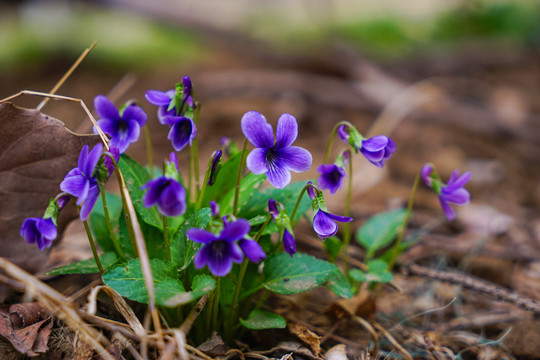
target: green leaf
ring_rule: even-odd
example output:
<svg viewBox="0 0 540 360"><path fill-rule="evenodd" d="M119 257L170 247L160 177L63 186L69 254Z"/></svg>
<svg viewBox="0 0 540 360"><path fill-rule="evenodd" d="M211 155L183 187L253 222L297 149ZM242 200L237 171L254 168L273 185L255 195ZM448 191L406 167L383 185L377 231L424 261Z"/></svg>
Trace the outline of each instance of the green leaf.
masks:
<svg viewBox="0 0 540 360"><path fill-rule="evenodd" d="M154 258L165 259L166 256L164 242L163 231L142 221L138 221L145 240L147 251L149 258ZM118 238L121 248L128 257L134 258L135 255L129 235L125 218L123 211L122 212L119 221L119 227Z"/></svg>
<svg viewBox="0 0 540 360"><path fill-rule="evenodd" d="M145 207L142 201L143 196L145 191L140 188L147 183L150 179L149 175L145 168L135 161L123 153L118 164L123 175L139 219L148 224L154 226L159 229L163 228L162 218L155 206L148 208Z"/></svg>
<svg viewBox="0 0 540 360"><path fill-rule="evenodd" d="M280 253L271 256L265 261L263 271L264 279L263 286L273 292L286 295L300 293L311 289L323 284L330 279L336 277L335 270L340 271L335 265L323 260L301 253L297 253L291 258L289 254L285 253Z"/></svg>
<svg viewBox="0 0 540 360"><path fill-rule="evenodd" d="M216 203L220 203L220 201L230 190L235 188L239 164L240 164L241 152L240 152L233 155L225 162L223 164L214 184L214 185L207 187L204 196L202 204L204 206L209 206L211 200L216 201Z"/></svg>
<svg viewBox="0 0 540 360"><path fill-rule="evenodd" d="M141 303L148 303L148 295L143 276L139 259L133 259L126 264L115 267L107 271L103 276L103 282L114 289L123 296L131 300L137 301ZM168 262L157 259L150 259L150 267L152 272L157 305L167 306L166 301L171 298L185 292L184 288L178 277L178 272L174 265Z"/></svg>
<svg viewBox="0 0 540 360"><path fill-rule="evenodd" d="M252 173L249 173L242 179L240 183L238 205L240 209L248 202L266 178L265 174L256 175ZM235 187L234 187L228 191L220 202L221 210L223 214L232 213L234 202Z"/></svg>
<svg viewBox="0 0 540 360"><path fill-rule="evenodd" d="M195 254L202 245L202 244L187 240L186 231L191 228L205 228L211 219L211 212L210 208L204 208L198 210L188 217L182 226L181 226L171 242L171 255L172 261L175 265L181 271L189 266L194 258Z"/></svg>
<svg viewBox="0 0 540 360"><path fill-rule="evenodd" d="M172 297L166 300L165 303L166 306L173 307L188 303L201 297L206 294L215 289L216 285L216 281L209 275L198 275L194 277L192 285L192 290Z"/></svg>
<svg viewBox="0 0 540 360"><path fill-rule="evenodd" d="M85 274L98 273L99 271L96 263L93 257L92 258L80 261L67 265L55 268L50 271L45 275L55 275L78 274ZM113 252L106 252L99 256L101 262L103 267L107 268L114 264L117 259L117 255Z"/></svg>
<svg viewBox="0 0 540 360"><path fill-rule="evenodd" d="M306 181L299 181L290 184L283 189L270 188L262 192L254 192L246 204L239 209L239 217L250 219L260 215L264 215L267 213L268 201L272 198L276 201L283 204L289 215L291 215L298 197L306 183ZM296 214L295 219L291 219L293 222L298 220L311 206L311 201L306 193L304 193Z"/></svg>
<svg viewBox="0 0 540 360"><path fill-rule="evenodd" d="M328 280L324 285L330 290L340 297L348 299L352 297L353 293L352 294L352 289L347 279L339 268L336 268Z"/></svg>
<svg viewBox="0 0 540 360"><path fill-rule="evenodd" d="M357 241L367 250L366 259L371 258L376 251L390 244L396 236L399 228L403 225L406 215L406 209L399 209L378 214L372 217L357 231L356 236Z"/></svg>
<svg viewBox="0 0 540 360"><path fill-rule="evenodd" d="M241 324L245 327L249 329L256 330L269 329L286 328L286 320L280 315L268 311L257 309L251 312L245 320L241 318L239 320Z"/></svg>
<svg viewBox="0 0 540 360"><path fill-rule="evenodd" d="M368 267L368 273L358 269L353 269L349 271L349 276L354 280L362 282L371 282L386 283L391 282L393 278L393 274L388 269L388 264L384 261L378 259L374 259L366 264Z"/></svg>
<svg viewBox="0 0 540 360"><path fill-rule="evenodd" d="M95 239L98 243L100 247L104 252L115 251L115 249L111 239L111 236L105 219L103 203L100 195L90 215L90 226ZM111 193L106 193L106 197L110 220L114 230L118 225L118 221L122 208L122 201L120 197Z"/></svg>

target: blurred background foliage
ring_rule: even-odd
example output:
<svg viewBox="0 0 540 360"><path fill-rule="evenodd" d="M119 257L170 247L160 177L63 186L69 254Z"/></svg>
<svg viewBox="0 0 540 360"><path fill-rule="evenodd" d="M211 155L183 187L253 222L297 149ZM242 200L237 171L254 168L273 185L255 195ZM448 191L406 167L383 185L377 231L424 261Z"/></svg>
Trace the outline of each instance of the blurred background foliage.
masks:
<svg viewBox="0 0 540 360"><path fill-rule="evenodd" d="M463 49L474 48L480 44L484 47L500 47L502 51L519 51L538 47L540 43L540 5L535 1L520 0L496 1L437 1L415 0L405 2L392 0L362 2L351 0L329 1L284 0L272 1L224 1L212 0L188 1L158 0L154 1L130 0L104 0L100 1L36 1L0 3L0 74L38 64L49 58L61 55L73 59L94 40L99 39L99 46L87 61L125 69L145 69L172 64L203 61L209 56L204 35L226 34L232 38L239 36L259 43L270 44L278 51L296 54L308 52L324 52L329 46L338 44L355 48L368 57L382 62L436 54L444 56Z"/></svg>

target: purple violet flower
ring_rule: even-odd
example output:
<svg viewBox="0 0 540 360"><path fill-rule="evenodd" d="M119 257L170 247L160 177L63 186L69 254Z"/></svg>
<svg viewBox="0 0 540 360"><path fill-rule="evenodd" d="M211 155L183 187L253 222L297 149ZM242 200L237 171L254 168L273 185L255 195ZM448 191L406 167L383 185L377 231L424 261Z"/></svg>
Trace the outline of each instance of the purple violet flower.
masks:
<svg viewBox="0 0 540 360"><path fill-rule="evenodd" d="M421 177L426 186L433 190L437 195L442 208L446 216L449 221L455 219L456 213L454 209L450 207L449 203L460 205L467 205L470 201L470 194L464 187L471 177L471 172L467 172L461 175L458 169L455 169L452 173L446 185L442 182L431 164L425 164L421 170Z"/></svg>
<svg viewBox="0 0 540 360"><path fill-rule="evenodd" d="M327 211L322 192L318 191L318 194L312 187L308 187L307 191L309 196L313 201L313 208L314 212L313 221L313 226L314 230L323 241L328 237L331 237L337 233L338 227L335 221L344 222L349 222L353 220L351 217L335 215Z"/></svg>
<svg viewBox="0 0 540 360"><path fill-rule="evenodd" d="M90 153L88 145L84 146L80 154L78 161L78 167L69 171L60 185L61 190L77 198L78 198L76 205L81 206L80 214L81 220L85 221L96 202L100 192L96 177L95 170L101 156L103 148L103 144L97 144Z"/></svg>
<svg viewBox="0 0 540 360"><path fill-rule="evenodd" d="M202 229L194 228L187 230L187 235L190 240L196 242L204 244L194 258L195 267L199 269L207 265L212 273L217 276L223 276L229 273L232 267L232 262L241 263L243 259L243 255L242 250L246 251L246 257L251 260L251 258L260 258L259 254L251 248L253 244L249 243L244 245L243 250L237 242L242 239L249 233L250 227L249 222L244 219L238 219L237 221L225 223L223 229L218 236L208 231ZM255 241L251 240L250 241L258 245Z"/></svg>
<svg viewBox="0 0 540 360"><path fill-rule="evenodd" d="M166 116L163 118L163 122L171 126L170 130L168 134L168 139L171 140L173 147L176 151L181 151L187 144L191 145L197 134L197 129L194 121L189 118L182 116Z"/></svg>
<svg viewBox="0 0 540 360"><path fill-rule="evenodd" d="M158 211L163 215L170 217L178 216L184 213L186 209L186 203L185 199L186 195L184 187L176 180L165 176L162 176L149 181L140 188L143 189L148 189L143 198L143 205L148 208L157 204Z"/></svg>
<svg viewBox="0 0 540 360"><path fill-rule="evenodd" d="M189 76L184 76L182 80L182 84L177 84L177 89L172 89L166 92L155 90L148 90L145 95L145 98L152 104L158 106L158 120L163 124L167 124L164 118L168 116L177 116L182 114L182 110L184 110L184 105L186 104L192 108L195 108L195 105L192 94L193 90L191 81Z"/></svg>
<svg viewBox="0 0 540 360"><path fill-rule="evenodd" d="M343 178L347 176L345 170L341 167L334 164L322 164L316 169L321 174L318 179L318 186L322 189L328 189L332 195L333 194L336 193L338 189L340 189L343 183Z"/></svg>
<svg viewBox="0 0 540 360"><path fill-rule="evenodd" d="M294 236L285 228L284 230L283 237L283 242L284 250L292 257L296 252L296 245Z"/></svg>
<svg viewBox="0 0 540 360"><path fill-rule="evenodd" d="M124 108L121 115L112 102L106 97L100 94L94 98L94 107L100 118L97 122L102 131L111 136L110 145L118 147L120 153L124 153L130 145L138 140L140 135L140 128L146 124L147 116L143 109L134 103L132 103ZM93 131L97 134L97 128Z"/></svg>
<svg viewBox="0 0 540 360"><path fill-rule="evenodd" d="M369 161L378 167L383 168L386 160L389 159L396 149L395 141L388 137L383 135L379 135L365 139L354 127L350 127L346 125L340 125L337 131L339 137L346 143L352 146L356 152L360 151Z"/></svg>
<svg viewBox="0 0 540 360"><path fill-rule="evenodd" d="M272 126L268 123L263 115L255 111L249 111L242 117L241 124L242 130L247 139L256 147L247 157L247 166L252 173L257 174L261 174L266 173L268 179L273 186L277 188L283 188L291 181L291 176L290 171L299 172L307 171L311 167L312 157L308 151L300 147L295 146L291 146L298 134L298 127L296 119L291 114L283 114L279 119L276 132L276 139L274 138Z"/></svg>
<svg viewBox="0 0 540 360"><path fill-rule="evenodd" d="M51 218L44 219L42 218L26 218L21 227L20 234L24 239L27 243L32 244L36 243L40 251L51 246L53 241L57 236L57 230L56 226Z"/></svg>

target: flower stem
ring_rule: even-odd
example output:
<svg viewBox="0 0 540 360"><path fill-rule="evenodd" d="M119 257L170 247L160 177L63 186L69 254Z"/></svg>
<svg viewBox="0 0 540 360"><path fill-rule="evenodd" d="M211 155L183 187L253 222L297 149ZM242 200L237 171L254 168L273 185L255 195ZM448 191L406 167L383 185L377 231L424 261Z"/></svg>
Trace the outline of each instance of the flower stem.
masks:
<svg viewBox="0 0 540 360"><path fill-rule="evenodd" d="M241 179L245 164L245 162L247 154L247 148L248 140L246 139L245 138L239 166L237 176L235 191L233 210L233 215L235 216L237 215L238 207L240 184Z"/></svg>
<svg viewBox="0 0 540 360"><path fill-rule="evenodd" d="M108 207L105 190L103 186L99 185L100 192L101 194L104 212L105 219L112 242L116 251L123 261L127 258L121 247L115 234L114 229L110 220L109 212Z"/></svg>
<svg viewBox="0 0 540 360"><path fill-rule="evenodd" d="M399 254L402 241L411 216L416 194L420 181L420 171L416 176L411 193L408 203L405 219L395 244L394 245L392 255L389 261L388 265L388 269L391 271Z"/></svg>
<svg viewBox="0 0 540 360"><path fill-rule="evenodd" d="M202 203L207 186L208 181L211 174L212 167L213 161L213 156L211 156L206 169L201 191L199 195L198 200L196 206L196 210L200 209L202 207Z"/></svg>
<svg viewBox="0 0 540 360"><path fill-rule="evenodd" d="M300 203L304 193L306 192L309 187L313 188L318 194L320 191L319 189L312 184L306 184L303 188L299 196L298 197L293 210L290 217L290 220L293 222Z"/></svg>
<svg viewBox="0 0 540 360"><path fill-rule="evenodd" d="M323 164L327 164L328 163L334 139L338 129L340 125L346 125L352 127L354 126L349 122L347 121L339 121L341 122L336 123L333 128L331 132L330 137L328 141L323 160Z"/></svg>
<svg viewBox="0 0 540 360"><path fill-rule="evenodd" d="M168 229L167 216L162 216L163 224L164 243L166 255L166 257L168 261L172 261L171 259L170 242L170 238L168 233Z"/></svg>
<svg viewBox="0 0 540 360"><path fill-rule="evenodd" d="M119 186L120 190L123 207L124 211L124 215L126 222L128 233L133 250L136 258L139 258L139 254L138 249L135 238L135 233L133 228L133 224L128 210L127 212L128 207L126 198L122 190L123 186L122 179L122 175L119 168L115 158L112 154L108 152L104 152L103 155L108 156L113 163L115 170L115 172Z"/></svg>
<svg viewBox="0 0 540 360"><path fill-rule="evenodd" d="M153 171L153 154L151 138L150 133L148 126L144 126L145 138L147 157L147 166L152 177Z"/></svg>
<svg viewBox="0 0 540 360"><path fill-rule="evenodd" d="M220 297L221 287L221 277L217 277L216 282L216 287L215 292L214 301L212 309L212 330L214 331L218 331L218 314Z"/></svg>
<svg viewBox="0 0 540 360"><path fill-rule="evenodd" d="M342 247L344 262L344 273L348 275L349 266L349 262L348 247L350 243L351 237L351 226L350 222L345 222L343 225L343 243ZM349 161L349 169L347 190L345 206L345 216L350 217L351 209L352 189L353 167L352 155L350 150L346 150L348 154Z"/></svg>
<svg viewBox="0 0 540 360"><path fill-rule="evenodd" d="M85 219L83 222L88 239L90 244L94 259L96 263L99 270L100 274L104 274L104 269L98 255L95 243L89 226L87 221ZM79 206L79 210L80 212L80 208Z"/></svg>
<svg viewBox="0 0 540 360"><path fill-rule="evenodd" d="M243 279L244 278L249 261L245 258L242 263L238 277L235 291L233 299L229 321L227 328L231 328L234 324L237 317L239 295L241 290ZM273 217L269 214L264 222L253 240L257 242L261 237L263 232L272 218Z"/></svg>

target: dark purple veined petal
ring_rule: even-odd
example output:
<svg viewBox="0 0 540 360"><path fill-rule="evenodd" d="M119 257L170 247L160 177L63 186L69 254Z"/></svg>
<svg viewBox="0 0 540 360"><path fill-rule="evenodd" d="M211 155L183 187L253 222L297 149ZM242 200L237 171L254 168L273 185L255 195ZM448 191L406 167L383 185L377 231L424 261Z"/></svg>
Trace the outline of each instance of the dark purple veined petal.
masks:
<svg viewBox="0 0 540 360"><path fill-rule="evenodd" d="M41 233L43 237L49 240L54 240L57 236L57 229L54 223L51 218L46 218L48 219L40 219L36 222L36 226L37 230Z"/></svg>
<svg viewBox="0 0 540 360"><path fill-rule="evenodd" d="M99 120L98 119L97 123L100 129L105 133L110 136L112 136L116 133L117 129L117 121L111 120L107 118L104 118ZM98 132L97 127L96 129L95 125L93 129L95 134L99 133Z"/></svg>
<svg viewBox="0 0 540 360"><path fill-rule="evenodd" d="M91 185L89 180L85 179L86 180L84 184L84 186L81 193L78 198L76 204L79 206L85 202L83 201L86 201L90 188Z"/></svg>
<svg viewBox="0 0 540 360"><path fill-rule="evenodd" d="M237 242L233 242L229 243L231 246L231 257L234 263L240 263L242 262L244 258L244 254L242 251L242 250Z"/></svg>
<svg viewBox="0 0 540 360"><path fill-rule="evenodd" d="M296 250L296 244L293 235L291 235L287 229L284 230L283 239L283 243L284 249L291 257L295 254Z"/></svg>
<svg viewBox="0 0 540 360"><path fill-rule="evenodd" d="M440 196L444 201L452 203L459 205L465 205L469 203L470 199L470 194L466 189L462 188L457 189L450 192L448 192L444 188Z"/></svg>
<svg viewBox="0 0 540 360"><path fill-rule="evenodd" d="M116 121L120 119L119 113L114 105L105 95L99 95L94 98L94 108L99 116L100 118L104 118Z"/></svg>
<svg viewBox="0 0 540 360"><path fill-rule="evenodd" d="M310 153L305 149L300 147L294 146L289 146L275 151L284 165L289 169L293 171L298 173L307 171L310 169L312 162L312 157Z"/></svg>
<svg viewBox="0 0 540 360"><path fill-rule="evenodd" d="M320 189L327 189L333 194L342 186L343 182L343 178L346 177L346 173L344 169L334 164L322 164L318 167L317 171L321 173L318 179L318 185Z"/></svg>
<svg viewBox="0 0 540 360"><path fill-rule="evenodd" d="M97 185L93 185L89 188L88 193L86 197L84 202L81 207L80 216L82 221L85 221L90 214L99 196L100 192L99 188Z"/></svg>
<svg viewBox="0 0 540 360"><path fill-rule="evenodd" d="M276 218L279 214L279 210L278 210L276 201L273 199L269 199L268 205L269 211L269 212L275 220Z"/></svg>
<svg viewBox="0 0 540 360"><path fill-rule="evenodd" d="M176 111L174 108L170 110L168 110L167 106L160 106L157 112L158 120L161 124L166 125L172 125L177 120L170 119L171 117L178 118L178 116L176 116Z"/></svg>
<svg viewBox="0 0 540 360"><path fill-rule="evenodd" d="M246 257L252 262L257 263L261 261L266 258L266 256L260 245L256 241L249 239L244 239L239 240L238 244Z"/></svg>
<svg viewBox="0 0 540 360"><path fill-rule="evenodd" d="M167 184L167 178L163 176L152 180L151 180L141 187L141 189L147 189L147 191L143 197L143 203L145 207L150 207L155 205L158 201L160 195L164 188Z"/></svg>
<svg viewBox="0 0 540 360"><path fill-rule="evenodd" d="M329 217L327 213L319 209L315 215L313 219L313 227L315 231L321 239L325 239L336 234L338 229L337 224Z"/></svg>
<svg viewBox="0 0 540 360"><path fill-rule="evenodd" d="M140 107L134 104L132 104L125 108L123 112L122 117L125 121L134 120L138 123L141 127L145 125L147 120L147 115L144 110Z"/></svg>
<svg viewBox="0 0 540 360"><path fill-rule="evenodd" d="M145 97L147 101L154 105L161 106L168 106L171 100L171 97L169 96L167 92L160 91L156 90L149 90L145 93Z"/></svg>
<svg viewBox="0 0 540 360"><path fill-rule="evenodd" d="M65 192L75 197L79 197L83 193L85 186L88 181L82 174L78 168L74 168L67 173L60 185L60 189Z"/></svg>
<svg viewBox="0 0 540 360"><path fill-rule="evenodd" d="M87 145L85 145L82 149L78 159L78 167L81 172L84 175L82 176L86 176L86 174L84 172L88 157L89 151L89 146Z"/></svg>
<svg viewBox="0 0 540 360"><path fill-rule="evenodd" d="M194 123L191 119L184 117L180 117L172 126L170 131L168 135L168 139L171 140L173 146L176 151L181 151L187 144L191 145L192 141L195 137L197 133L196 127Z"/></svg>
<svg viewBox="0 0 540 360"><path fill-rule="evenodd" d="M286 113L282 114L278 121L278 124L276 130L276 141L275 148L278 149L284 148L289 146L296 140L298 133L298 125L296 119L291 115Z"/></svg>
<svg viewBox="0 0 540 360"><path fill-rule="evenodd" d="M157 204L158 210L163 215L171 217L178 216L184 213L186 208L185 195L185 191L182 185L173 179L168 179L169 181L166 187L163 188L158 200Z"/></svg>
<svg viewBox="0 0 540 360"><path fill-rule="evenodd" d="M290 182L291 178L291 174L287 167L283 163L279 161L275 161L269 164L267 162L268 170L266 173L268 179L271 184L275 187L281 189L285 187Z"/></svg>
<svg viewBox="0 0 540 360"><path fill-rule="evenodd" d="M208 260L211 250L212 250L210 246L206 245L199 249L199 250L196 254L193 260L196 269L198 269L202 268L207 264Z"/></svg>
<svg viewBox="0 0 540 360"><path fill-rule="evenodd" d="M233 257L233 244L225 241L216 241L202 247L204 248L210 248L206 254L207 261L206 263L213 274L217 276L223 276L229 273L232 267Z"/></svg>
<svg viewBox="0 0 540 360"><path fill-rule="evenodd" d="M218 239L216 235L208 231L202 229L194 228L190 228L192 229L188 229L186 233L189 240L199 243L208 244Z"/></svg>
<svg viewBox="0 0 540 360"><path fill-rule="evenodd" d="M251 151L247 157L246 161L246 165L251 172L257 175L262 174L268 171L268 168L266 162L266 158L269 150L265 148L256 148Z"/></svg>
<svg viewBox="0 0 540 360"><path fill-rule="evenodd" d="M129 125L124 125L120 127L119 126L118 130L111 138L110 144L117 147L120 153L124 153L128 148L131 142L130 135L131 130ZM137 127L138 127L138 123L135 121L133 121Z"/></svg>
<svg viewBox="0 0 540 360"><path fill-rule="evenodd" d="M237 221L226 223L220 235L220 239L222 239L231 242L237 241L247 235L250 229L250 225L248 221L244 219L235 220Z"/></svg>
<svg viewBox="0 0 540 360"><path fill-rule="evenodd" d="M274 139L272 126L268 123L263 115L255 111L249 111L243 115L241 121L241 125L242 131L247 139L256 147L261 148L266 148L268 149L274 146Z"/></svg>
<svg viewBox="0 0 540 360"><path fill-rule="evenodd" d="M389 141L389 138L383 135L379 135L363 140L362 143L362 149L364 149L369 152L377 152L384 149L387 145Z"/></svg>

